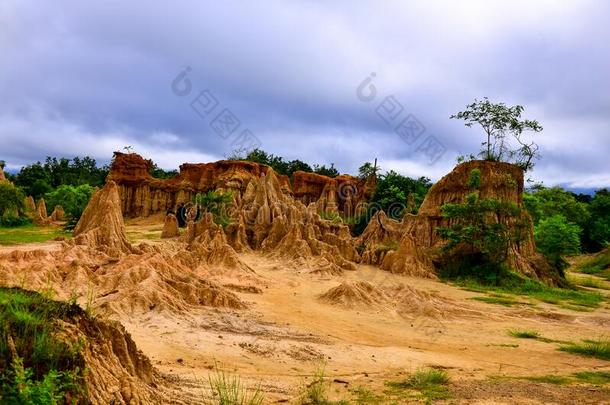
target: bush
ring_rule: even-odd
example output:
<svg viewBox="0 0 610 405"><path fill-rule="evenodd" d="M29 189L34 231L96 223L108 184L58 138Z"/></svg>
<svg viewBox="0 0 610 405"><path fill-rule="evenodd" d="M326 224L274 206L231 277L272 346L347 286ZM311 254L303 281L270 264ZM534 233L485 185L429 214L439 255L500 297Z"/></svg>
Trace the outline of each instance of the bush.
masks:
<svg viewBox="0 0 610 405"><path fill-rule="evenodd" d="M541 220L535 229L535 238L538 249L553 263L558 267L565 267L566 263L561 256L575 254L580 253L580 240L581 228L577 225L567 222L566 218L560 215L556 215Z"/></svg>
<svg viewBox="0 0 610 405"><path fill-rule="evenodd" d="M193 201L202 212L208 212L212 213L215 223L223 227L227 226L231 223L231 219L227 211L228 206L233 202L233 193L229 192L208 191L207 193L201 194L197 194L193 199Z"/></svg>
<svg viewBox="0 0 610 405"><path fill-rule="evenodd" d="M29 218L24 216L4 215L0 218L0 226L9 228L25 226L31 224L32 220Z"/></svg>
<svg viewBox="0 0 610 405"><path fill-rule="evenodd" d="M25 196L21 189L17 187L11 183L7 182L0 182L0 217L4 216L7 211L18 212L23 210L24 206L24 200Z"/></svg>
<svg viewBox="0 0 610 405"><path fill-rule="evenodd" d="M80 308L75 305L50 300L39 294L18 289L0 288L0 367L0 399L1 403L30 404L50 404L63 403L71 398L75 403L84 398L84 360L77 345L73 346L55 336L56 319L66 319L81 312ZM8 342L14 342L14 349Z"/></svg>
<svg viewBox="0 0 610 405"><path fill-rule="evenodd" d="M75 187L68 185L61 186L55 190L46 194L45 197L45 201L50 214L56 205L62 206L68 218L77 221L82 214L90 200L94 191L94 188L87 184Z"/></svg>

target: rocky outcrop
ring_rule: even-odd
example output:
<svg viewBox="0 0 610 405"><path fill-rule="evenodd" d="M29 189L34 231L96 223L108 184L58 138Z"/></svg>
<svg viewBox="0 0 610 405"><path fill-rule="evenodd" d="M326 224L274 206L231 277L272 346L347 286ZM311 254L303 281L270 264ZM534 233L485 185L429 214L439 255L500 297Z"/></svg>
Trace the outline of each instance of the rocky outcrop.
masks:
<svg viewBox="0 0 610 405"><path fill-rule="evenodd" d="M51 218L47 217L47 210L45 201L42 197L38 203L35 210L32 214L33 214L33 219L35 224L39 226L43 226L47 225L51 222Z"/></svg>
<svg viewBox="0 0 610 405"><path fill-rule="evenodd" d="M101 251L113 257L117 257L127 254L132 253L134 249L126 238L125 228L118 191L118 186L112 181L108 181L103 189L96 191L81 217L74 230L74 240L77 245L86 245Z"/></svg>
<svg viewBox="0 0 610 405"><path fill-rule="evenodd" d="M195 194L204 193L210 190L229 191L233 192L238 201L244 194L252 181L256 181L273 170L268 166L252 162L244 161L226 160L210 163L191 164L187 163L181 165L179 174L173 178L164 180L151 177L150 172L153 163L136 154L115 153L108 179L117 183L121 200L121 208L127 217L144 217L161 212L175 211L178 205L190 201ZM315 202L319 213L326 212L340 213L346 216L356 215L358 205L369 199L374 189L375 179L362 180L346 175L331 178L312 173L298 172L293 174L292 186L288 177L276 174L282 194L293 196L306 205Z"/></svg>
<svg viewBox="0 0 610 405"><path fill-rule="evenodd" d="M36 211L36 205L33 197L31 196L29 196L25 198L24 201L25 212L29 214L34 214Z"/></svg>
<svg viewBox="0 0 610 405"><path fill-rule="evenodd" d="M62 206L58 205L56 205L50 217L51 221L61 221L65 219L65 212Z"/></svg>
<svg viewBox="0 0 610 405"><path fill-rule="evenodd" d="M480 170L481 182L479 193L481 199L491 198L516 204L522 210L518 218L494 218L490 220L505 222L510 227L520 232L520 238L510 243L508 263L512 268L527 276L553 283L557 282L556 272L551 269L541 255L537 253L533 235L533 225L528 213L524 208L522 197L523 191L523 170L514 165L500 162L473 161L459 164L452 172L445 176L430 189L417 215L408 215L403 218L402 226L403 234L399 248L394 252L388 253L381 264L382 269L419 275L431 272L435 268L432 264L444 243L436 231L438 227L446 227L451 225L451 221L442 216L441 207L448 203L463 203L466 197L471 191L467 185L470 174L474 169Z"/></svg>
<svg viewBox="0 0 610 405"><path fill-rule="evenodd" d="M293 175L292 187L295 198L307 205L315 202L318 213L340 213L346 217L353 217L365 208L361 204L368 201L374 192L375 186L375 178L371 176L368 180L364 180L348 175L342 175L332 178L313 173L297 171Z"/></svg>
<svg viewBox="0 0 610 405"><path fill-rule="evenodd" d="M403 233L400 223L387 217L384 211L380 210L371 218L367 227L357 240L357 246L361 251L362 263L367 264L373 264L378 265L382 263L387 253L397 249Z"/></svg>
<svg viewBox="0 0 610 405"><path fill-rule="evenodd" d="M169 238L173 238L179 236L179 226L177 218L174 214L171 213L166 216L161 236L164 239Z"/></svg>
<svg viewBox="0 0 610 405"><path fill-rule="evenodd" d="M8 182L7 178L6 177L2 167L0 165L0 183L4 182Z"/></svg>

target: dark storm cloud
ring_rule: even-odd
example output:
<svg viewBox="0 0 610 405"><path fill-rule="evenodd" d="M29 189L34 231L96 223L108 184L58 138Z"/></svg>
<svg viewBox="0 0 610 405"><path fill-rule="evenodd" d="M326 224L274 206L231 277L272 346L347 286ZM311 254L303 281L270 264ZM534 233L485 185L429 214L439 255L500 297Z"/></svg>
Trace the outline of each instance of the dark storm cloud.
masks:
<svg viewBox="0 0 610 405"><path fill-rule="evenodd" d="M540 120L546 130L538 137L544 156L533 176L546 182L588 187L610 185L607 160L610 150L610 114L608 28L604 19L610 10L604 1L534 2L442 1L342 2L221 2L179 1L163 6L149 2L36 2L9 0L0 5L0 155L12 168L49 155L91 155L106 162L113 151L129 145L170 169L184 161L216 160L232 152L231 142L216 135L188 104L200 90L209 89L223 108L229 108L260 140L264 149L287 157L337 165L343 171L355 171L360 163L378 156L382 168L437 178L453 166L456 154L477 151L481 134L447 118L476 97L526 105L526 115ZM432 166L415 145L406 145L374 111L379 102L392 94L404 107L404 114L414 114L448 151ZM172 94L170 83L188 65L194 92L186 98ZM356 97L356 87L373 71L377 100L366 104Z"/></svg>

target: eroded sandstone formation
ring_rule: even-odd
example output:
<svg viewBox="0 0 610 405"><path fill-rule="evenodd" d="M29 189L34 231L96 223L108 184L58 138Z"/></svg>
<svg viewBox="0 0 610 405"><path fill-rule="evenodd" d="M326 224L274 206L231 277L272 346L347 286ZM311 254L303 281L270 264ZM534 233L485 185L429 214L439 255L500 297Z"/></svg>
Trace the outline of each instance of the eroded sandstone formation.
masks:
<svg viewBox="0 0 610 405"><path fill-rule="evenodd" d="M8 182L7 178L6 177L2 167L0 165L0 183L4 182Z"/></svg>
<svg viewBox="0 0 610 405"><path fill-rule="evenodd" d="M175 177L167 180L157 179L150 175L152 161L147 160L136 154L115 153L108 179L117 183L121 200L121 206L125 215L129 217L148 216L152 214L174 211L180 203L190 202L194 195L212 190L231 191L239 199L245 193L249 183L259 179L273 170L269 166L247 161L221 161L210 163L193 164L185 163L180 166L180 173ZM319 213L340 213L346 216L353 216L356 212L359 204L368 200L374 190L374 178L363 180L347 175L331 178L312 173L295 172L291 183L289 177L275 174L283 194L290 195L307 205L314 202Z"/></svg>
<svg viewBox="0 0 610 405"><path fill-rule="evenodd" d="M165 217L164 224L161 236L164 239L169 238L173 238L179 236L179 224L177 219L174 214L170 213Z"/></svg>
<svg viewBox="0 0 610 405"><path fill-rule="evenodd" d="M62 206L58 205L56 205L50 217L51 221L60 221L64 220L65 214L65 212Z"/></svg>
<svg viewBox="0 0 610 405"><path fill-rule="evenodd" d="M119 257L126 254L132 253L134 249L127 239L125 232L125 227L123 219L117 185L112 181L108 181L104 188L95 192L76 226L74 230L74 240L76 244L89 246L103 251L110 256L115 257Z"/></svg>
<svg viewBox="0 0 610 405"><path fill-rule="evenodd" d="M433 263L444 243L437 232L437 228L451 226L451 221L442 216L441 207L447 203L464 203L466 196L471 192L467 184L471 173L475 168L481 171L481 183L479 194L481 199L492 198L516 204L522 210L518 218L494 218L493 220L502 222L514 229L519 229L521 238L510 243L508 262L510 267L527 276L554 284L560 281L555 271L551 269L545 259L537 252L533 236L533 225L528 213L523 204L523 171L518 166L502 162L472 161L458 165L452 172L445 176L430 189L417 215L405 215L401 226L403 233L398 249L387 254L381 264L382 269L409 274L420 275L434 271Z"/></svg>

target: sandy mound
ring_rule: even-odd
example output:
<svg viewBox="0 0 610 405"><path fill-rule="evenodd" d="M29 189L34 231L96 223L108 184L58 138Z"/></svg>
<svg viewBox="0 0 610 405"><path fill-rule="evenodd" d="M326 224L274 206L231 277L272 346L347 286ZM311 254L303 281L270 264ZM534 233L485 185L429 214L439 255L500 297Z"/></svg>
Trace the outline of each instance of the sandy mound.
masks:
<svg viewBox="0 0 610 405"><path fill-rule="evenodd" d="M332 305L337 305L350 308L360 306L377 306L387 304L388 298L384 292L366 281L345 281L336 287L332 288L318 297L319 301Z"/></svg>
<svg viewBox="0 0 610 405"><path fill-rule="evenodd" d="M50 217L51 221L60 221L64 220L65 214L65 212L62 206L58 205L56 205Z"/></svg>
<svg viewBox="0 0 610 405"><path fill-rule="evenodd" d="M5 176L4 172L1 166L0 167L0 182L8 182L8 181Z"/></svg>
<svg viewBox="0 0 610 405"><path fill-rule="evenodd" d="M179 236L179 226L178 221L175 215L170 213L166 217L164 221L164 226L162 231L161 238L171 238Z"/></svg>
<svg viewBox="0 0 610 405"><path fill-rule="evenodd" d="M104 188L96 192L87 206L74 230L75 243L81 245L86 245L100 250L113 257L118 257L122 255L131 253L135 250L128 241L126 236L119 195L117 185L111 181L106 184Z"/></svg>

